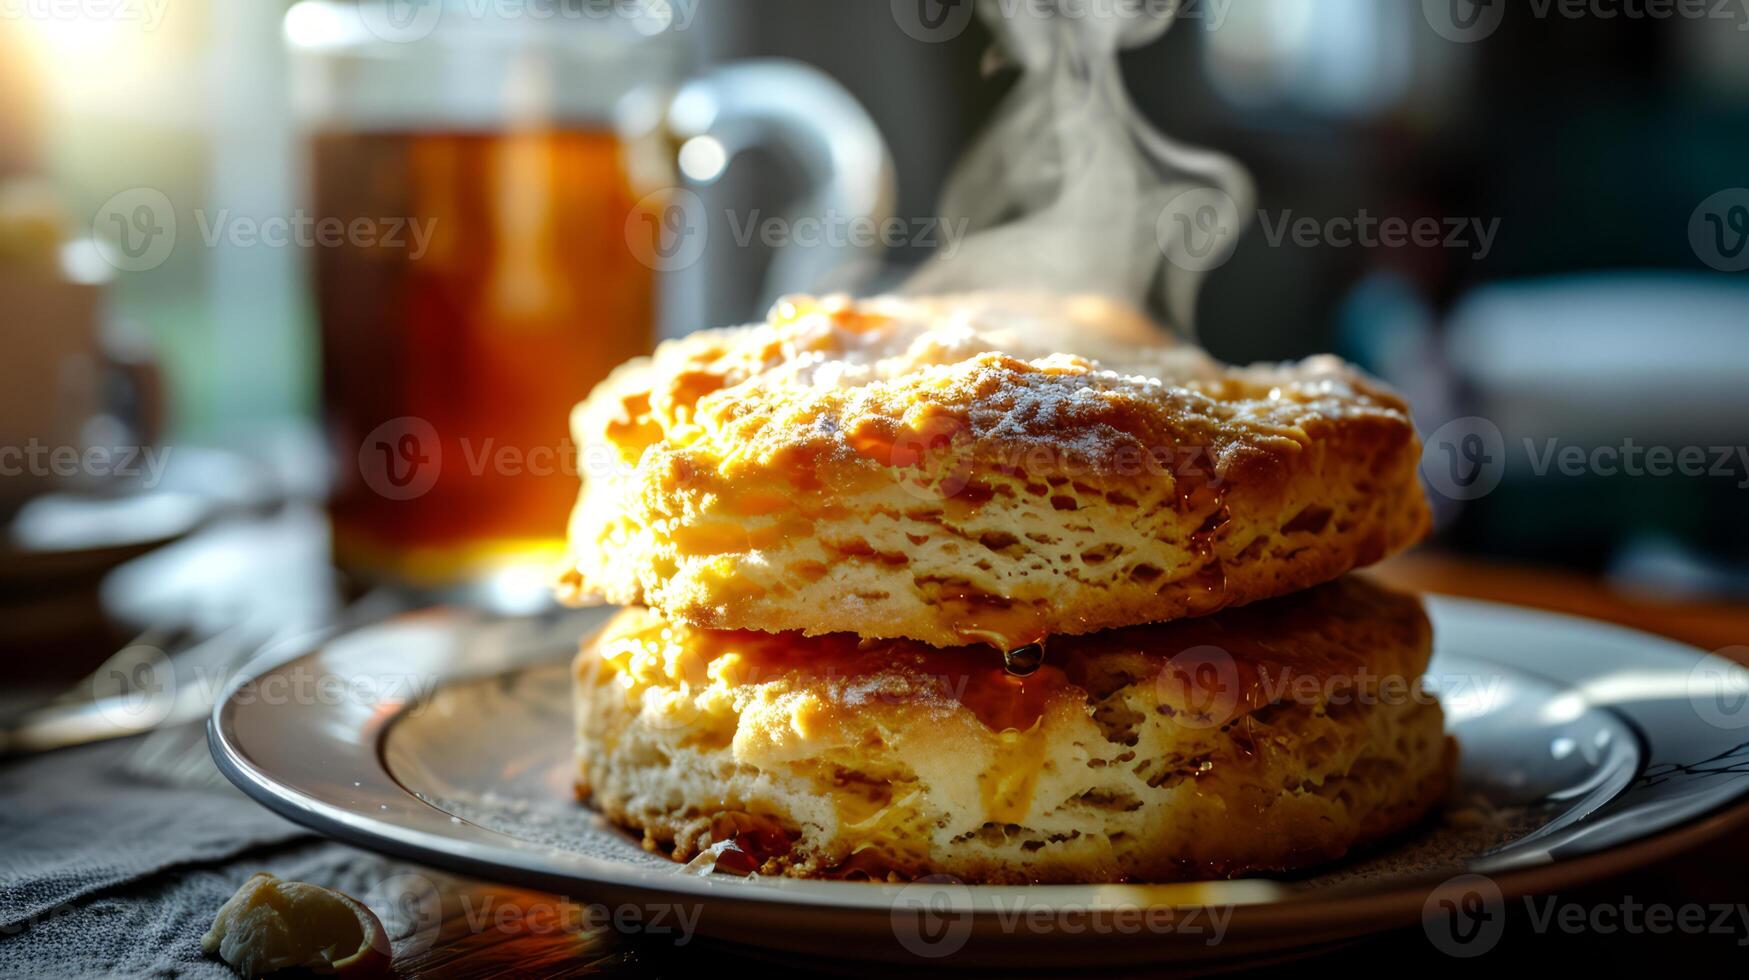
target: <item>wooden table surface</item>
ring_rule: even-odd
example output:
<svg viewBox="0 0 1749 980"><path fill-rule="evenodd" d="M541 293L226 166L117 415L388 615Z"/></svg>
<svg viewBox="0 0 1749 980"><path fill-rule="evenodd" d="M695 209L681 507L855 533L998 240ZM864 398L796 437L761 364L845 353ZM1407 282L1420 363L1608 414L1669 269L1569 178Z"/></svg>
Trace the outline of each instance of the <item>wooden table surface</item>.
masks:
<svg viewBox="0 0 1749 980"><path fill-rule="evenodd" d="M1722 838L1677 858L1555 898L1561 906L1604 911L1605 926L1613 909L1651 906L1704 907L1710 928L1704 934L1587 929L1509 928L1502 943L1480 961L1459 961L1437 951L1418 927L1355 942L1306 965L1312 968L1449 970L1537 962L1577 966L1682 968L1686 971L1724 967L1740 973L1749 962L1749 830ZM708 971L771 968L769 964L740 962L725 952L695 942L679 950L648 941L632 941L588 923L588 895L558 896L464 880L432 871L430 877L442 885L442 926L415 943L397 945L396 972L405 977L489 977L535 975L698 975ZM1594 579L1570 573L1452 558L1424 552L1390 561L1373 572L1381 579L1407 588L1532 606L1610 621L1664 635L1749 663L1749 608L1718 602L1687 602L1613 590ZM809 963L784 960L784 973L808 972ZM1510 906L1510 922L1536 915ZM927 973L930 964L920 961L905 973Z"/></svg>
<svg viewBox="0 0 1749 980"><path fill-rule="evenodd" d="M1687 600L1612 588L1590 576L1529 566L1459 559L1422 550L1383 563L1374 572L1380 579L1405 588L1541 608L1611 622L1663 635L1749 663L1749 606L1739 603Z"/></svg>

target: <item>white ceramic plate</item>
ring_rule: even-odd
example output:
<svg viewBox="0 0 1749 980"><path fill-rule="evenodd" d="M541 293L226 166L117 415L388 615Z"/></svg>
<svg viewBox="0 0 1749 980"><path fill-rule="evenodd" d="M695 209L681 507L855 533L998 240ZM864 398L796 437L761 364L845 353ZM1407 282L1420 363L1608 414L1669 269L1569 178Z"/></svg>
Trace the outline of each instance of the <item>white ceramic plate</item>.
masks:
<svg viewBox="0 0 1749 980"><path fill-rule="evenodd" d="M1434 597L1428 602L1438 640L1430 673L1463 751L1456 802L1441 819L1381 851L1307 877L1163 885L993 887L931 881L901 885L699 875L652 854L572 801L568 660L580 636L602 619L599 610L520 620L488 620L442 610L399 619L334 639L298 657L246 671L217 706L208 731L215 760L238 786L278 813L344 841L447 869L665 915L683 908L706 940L822 956L1036 967L1248 960L1311 948L1424 919L1437 943L1443 917L1525 892L1562 888L1674 852L1734 823L1749 787L1749 713L1743 669L1694 649L1627 629L1506 606Z"/></svg>

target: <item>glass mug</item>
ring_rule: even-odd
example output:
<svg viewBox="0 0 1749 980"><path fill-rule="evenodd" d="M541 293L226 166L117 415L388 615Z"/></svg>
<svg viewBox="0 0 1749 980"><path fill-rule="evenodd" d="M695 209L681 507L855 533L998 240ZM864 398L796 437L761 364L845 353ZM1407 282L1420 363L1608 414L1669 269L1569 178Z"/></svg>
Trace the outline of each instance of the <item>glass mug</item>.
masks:
<svg viewBox="0 0 1749 980"><path fill-rule="evenodd" d="M295 110L308 147L325 417L337 465L330 501L335 562L355 580L441 589L516 570L538 580L562 548L567 513L576 496L578 459L566 433L568 410L616 365L651 348L658 334L658 300L699 260L706 217L700 196L677 186L675 166L708 181L745 147L770 144L795 158L807 180L806 209L880 220L891 201L891 166L882 140L862 108L829 77L793 62L743 61L683 82L683 50L673 6L659 0L568 0L513 6L468 0L304 0L285 16ZM805 286L844 257L802 250L772 257L772 277Z"/></svg>

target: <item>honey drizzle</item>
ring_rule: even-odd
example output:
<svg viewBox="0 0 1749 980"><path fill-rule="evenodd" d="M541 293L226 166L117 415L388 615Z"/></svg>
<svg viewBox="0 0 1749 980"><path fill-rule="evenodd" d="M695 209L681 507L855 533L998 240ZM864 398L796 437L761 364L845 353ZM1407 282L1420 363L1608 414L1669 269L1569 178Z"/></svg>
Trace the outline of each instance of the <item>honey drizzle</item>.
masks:
<svg viewBox="0 0 1749 980"><path fill-rule="evenodd" d="M1208 516L1189 537L1188 545L1197 567L1185 580L1201 588L1189 600L1191 615L1203 615L1223 609L1229 602L1229 583L1224 564L1216 552L1216 544L1233 516L1225 501L1227 487L1204 474L1200 467L1192 467L1176 475L1179 512L1188 518L1209 508Z"/></svg>
<svg viewBox="0 0 1749 980"><path fill-rule="evenodd" d="M1042 665L1047 654L1043 639L1017 648L1004 651L1002 655L1006 671L1011 675L1019 677L1031 676Z"/></svg>

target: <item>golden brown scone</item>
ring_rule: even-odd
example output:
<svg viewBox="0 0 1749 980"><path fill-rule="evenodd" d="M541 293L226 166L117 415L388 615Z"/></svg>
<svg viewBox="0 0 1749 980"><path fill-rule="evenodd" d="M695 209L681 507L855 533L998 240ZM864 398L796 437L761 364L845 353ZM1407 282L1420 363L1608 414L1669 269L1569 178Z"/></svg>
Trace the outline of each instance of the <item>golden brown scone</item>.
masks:
<svg viewBox="0 0 1749 980"><path fill-rule="evenodd" d="M699 332L621 367L573 413L573 434L583 452L584 490L573 515L562 596L651 606L671 620L706 627L908 638L943 647L979 641L1009 648L1046 636L1168 620L1296 591L1381 559L1420 539L1429 523L1417 473L1419 441L1401 400L1331 356L1283 366L1225 367L1192 346L1176 345L1099 301L1020 296L969 296L919 300L787 300L761 326Z"/></svg>
<svg viewBox="0 0 1749 980"><path fill-rule="evenodd" d="M982 645L943 650L911 642L702 630L666 622L648 610L626 610L586 644L575 664L580 796L679 860L731 840L730 867L791 876L903 879L932 873L991 883L1161 881L1293 869L1325 861L1417 822L1444 794L1454 757L1437 702L1416 685L1429 657L1430 628L1417 600L1350 578L1292 596L1204 618L1053 640L1043 665L1024 679L1005 672L1000 656Z"/></svg>

